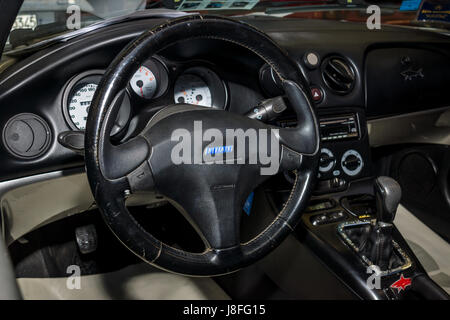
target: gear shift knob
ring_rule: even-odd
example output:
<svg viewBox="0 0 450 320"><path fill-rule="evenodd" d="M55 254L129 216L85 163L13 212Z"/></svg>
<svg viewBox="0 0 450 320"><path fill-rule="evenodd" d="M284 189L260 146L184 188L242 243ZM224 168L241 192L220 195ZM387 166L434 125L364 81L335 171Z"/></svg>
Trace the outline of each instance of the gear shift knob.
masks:
<svg viewBox="0 0 450 320"><path fill-rule="evenodd" d="M396 212L401 198L401 188L397 181L389 177L381 176L375 179L375 185L376 203L377 211L377 222L388 223L392 223L395 217Z"/></svg>

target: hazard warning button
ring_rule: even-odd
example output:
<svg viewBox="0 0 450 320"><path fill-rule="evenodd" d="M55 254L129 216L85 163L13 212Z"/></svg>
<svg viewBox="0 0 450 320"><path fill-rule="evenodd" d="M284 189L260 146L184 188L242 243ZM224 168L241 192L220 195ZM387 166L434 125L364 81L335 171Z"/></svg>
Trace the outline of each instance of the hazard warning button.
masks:
<svg viewBox="0 0 450 320"><path fill-rule="evenodd" d="M317 103L321 102L323 99L323 93L321 89L317 87L311 87L311 95L314 102Z"/></svg>

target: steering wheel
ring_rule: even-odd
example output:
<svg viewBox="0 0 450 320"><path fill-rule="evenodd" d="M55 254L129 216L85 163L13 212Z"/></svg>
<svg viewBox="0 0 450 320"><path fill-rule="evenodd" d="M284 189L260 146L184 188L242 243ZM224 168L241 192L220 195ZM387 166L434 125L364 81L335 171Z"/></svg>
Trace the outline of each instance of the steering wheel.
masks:
<svg viewBox="0 0 450 320"><path fill-rule="evenodd" d="M265 256L278 246L297 225L309 199L317 175L319 142L318 124L304 78L295 62L265 34L246 24L231 19L213 16L192 15L178 19L172 20L144 33L124 49L110 65L99 84L90 109L85 136L85 156L87 176L97 204L108 226L124 245L143 260L164 270L186 275L209 276L230 273L250 264ZM143 131L128 141L118 145L111 142L110 134L128 82L132 75L147 58L175 43L196 38L206 38L223 40L246 48L264 60L279 77L286 96L297 115L297 126L290 128L278 128L244 116L223 110L180 104L165 107L152 117ZM167 198L179 208L204 241L206 249L200 253L188 252L165 244L143 229L126 208L125 201L129 193L157 192ZM294 172L296 177L289 198L273 221L258 235L245 243L240 243L240 219L244 203L251 191L271 175L288 170ZM226 135L226 131L231 129L235 132L269 132L265 141L258 135L258 142L247 146L246 151L237 151L239 140L237 134L230 142L213 145L213 139L195 146L200 124L204 132ZM250 161L258 151L256 145L263 149L271 150L270 154L279 164L273 172L262 174L267 165ZM174 132L180 132L193 137L194 148L180 152L184 160L179 162L173 160L173 153L181 141L174 138ZM218 156L229 156L226 161L213 160ZM212 158L204 162L206 155Z"/></svg>

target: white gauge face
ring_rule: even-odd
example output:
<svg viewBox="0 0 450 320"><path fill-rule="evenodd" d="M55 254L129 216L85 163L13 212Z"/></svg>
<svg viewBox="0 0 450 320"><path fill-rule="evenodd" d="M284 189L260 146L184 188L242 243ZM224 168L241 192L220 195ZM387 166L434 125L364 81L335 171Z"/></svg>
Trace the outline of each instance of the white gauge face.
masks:
<svg viewBox="0 0 450 320"><path fill-rule="evenodd" d="M85 130L87 117L92 100L95 92L97 88L97 84L89 83L81 87L74 93L69 102L68 107L68 113L71 120L78 130Z"/></svg>
<svg viewBox="0 0 450 320"><path fill-rule="evenodd" d="M151 99L154 95L156 91L157 87L157 82L154 75L151 70L144 66L141 66L138 70L133 76L130 82L131 87L136 94L141 97L147 99Z"/></svg>
<svg viewBox="0 0 450 320"><path fill-rule="evenodd" d="M177 80L175 84L174 93L174 97L175 103L184 103L197 105L209 107L212 107L212 99L211 92L209 88L205 82L199 77L195 75L191 74L185 74L180 76Z"/></svg>

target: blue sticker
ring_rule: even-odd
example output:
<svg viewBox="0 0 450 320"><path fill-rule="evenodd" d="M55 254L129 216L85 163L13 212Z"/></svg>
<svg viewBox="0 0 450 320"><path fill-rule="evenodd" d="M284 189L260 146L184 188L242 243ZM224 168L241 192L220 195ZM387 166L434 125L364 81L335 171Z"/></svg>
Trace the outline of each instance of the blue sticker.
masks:
<svg viewBox="0 0 450 320"><path fill-rule="evenodd" d="M422 0L403 0L399 10L402 11L414 11L418 9Z"/></svg>
<svg viewBox="0 0 450 320"><path fill-rule="evenodd" d="M434 22L445 23L450 23L450 2L447 0L424 0L422 5L418 13L417 18L418 21Z"/></svg>
<svg viewBox="0 0 450 320"><path fill-rule="evenodd" d="M249 216L251 211L254 197L254 192L251 192L246 201L245 202L243 209L248 216Z"/></svg>

